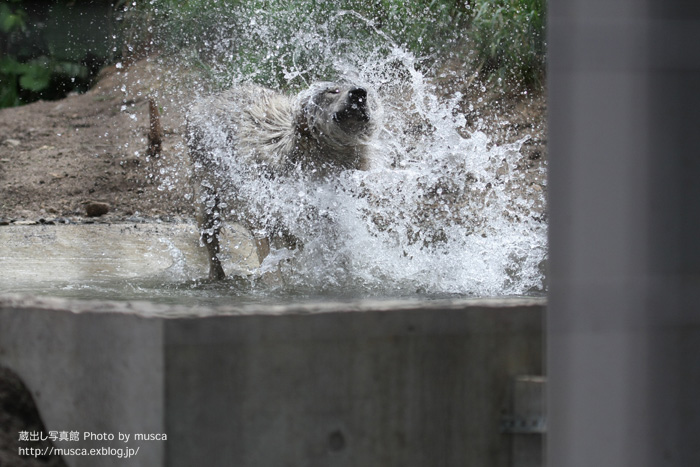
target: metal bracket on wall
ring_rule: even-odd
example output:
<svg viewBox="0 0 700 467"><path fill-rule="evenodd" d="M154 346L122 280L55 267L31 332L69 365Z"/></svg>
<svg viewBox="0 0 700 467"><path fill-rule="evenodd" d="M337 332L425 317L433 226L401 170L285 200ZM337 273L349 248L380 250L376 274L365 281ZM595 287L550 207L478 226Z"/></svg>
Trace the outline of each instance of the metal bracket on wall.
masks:
<svg viewBox="0 0 700 467"><path fill-rule="evenodd" d="M501 429L502 433L515 434L542 434L546 432L546 420L544 417L524 418L517 418L513 416L504 416L501 421Z"/></svg>
<svg viewBox="0 0 700 467"><path fill-rule="evenodd" d="M513 387L511 412L503 416L501 420L501 432L512 436L511 467L540 467L544 465L543 445L543 437L547 429L546 404L546 378L542 376L519 376L514 378Z"/></svg>

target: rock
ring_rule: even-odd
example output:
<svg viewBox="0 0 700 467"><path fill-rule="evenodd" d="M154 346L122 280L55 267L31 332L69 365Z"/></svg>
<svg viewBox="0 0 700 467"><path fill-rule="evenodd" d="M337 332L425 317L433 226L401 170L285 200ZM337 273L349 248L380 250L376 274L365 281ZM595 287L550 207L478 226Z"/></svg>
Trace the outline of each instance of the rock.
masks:
<svg viewBox="0 0 700 467"><path fill-rule="evenodd" d="M102 202L88 202L85 206L85 210L88 217L98 217L108 213L110 209L110 205L106 203Z"/></svg>
<svg viewBox="0 0 700 467"><path fill-rule="evenodd" d="M15 139L7 139L3 141L5 142L4 143L10 146L15 147L19 146L21 143L19 140Z"/></svg>
<svg viewBox="0 0 700 467"><path fill-rule="evenodd" d="M49 433L42 421L37 407L30 391L18 375L4 366L0 366L0 407L3 407L2 422L0 429L0 446L4 446L0 456L3 460L3 466L15 466L38 465L49 467L66 467L66 463L50 449L52 445L51 440L43 439L39 441L19 441L18 433L25 432ZM44 454L40 455L31 454L38 458L36 462L30 462L27 455L20 455L20 450L28 450L33 449Z"/></svg>

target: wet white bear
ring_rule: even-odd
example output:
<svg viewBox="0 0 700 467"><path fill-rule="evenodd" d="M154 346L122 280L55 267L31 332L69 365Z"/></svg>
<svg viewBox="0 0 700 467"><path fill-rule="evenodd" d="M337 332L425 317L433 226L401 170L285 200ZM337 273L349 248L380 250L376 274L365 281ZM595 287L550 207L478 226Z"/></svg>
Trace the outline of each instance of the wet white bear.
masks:
<svg viewBox="0 0 700 467"><path fill-rule="evenodd" d="M367 89L350 84L319 82L294 97L260 87L249 85L237 87L197 102L190 110L187 117L187 144L193 164L202 240L208 250L210 261L210 279L220 279L225 276L219 256L219 233L222 223L222 203L244 212L247 208L236 202L235 188L226 173L230 168L251 169L260 176L276 176L288 174L297 169L327 177L340 170L365 170L368 165L368 147L375 129ZM269 251L269 238L256 238L258 259L262 261ZM238 215L236 220L255 231L256 225L246 225L246 220L256 216Z"/></svg>

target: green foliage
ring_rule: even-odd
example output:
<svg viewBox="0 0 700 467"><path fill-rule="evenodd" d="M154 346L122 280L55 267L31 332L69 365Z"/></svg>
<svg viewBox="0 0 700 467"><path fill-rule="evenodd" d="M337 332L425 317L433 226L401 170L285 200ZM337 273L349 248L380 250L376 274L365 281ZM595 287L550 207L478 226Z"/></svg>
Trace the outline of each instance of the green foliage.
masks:
<svg viewBox="0 0 700 467"><path fill-rule="evenodd" d="M241 78L276 87L303 87L305 82L320 79L333 79L338 70L338 57L349 56L361 58L399 48L412 52L426 69L447 56L466 61L471 47L476 51L475 63L465 63L464 74L471 68L480 68L486 77L495 76L511 86L538 85L543 76L545 57L545 0L372 0L150 0L146 1L118 0L114 8L121 13L121 27L125 41L123 54L138 57L156 53L187 60L208 75L215 86L224 87ZM30 3L23 0L0 0L0 108L51 96L54 88L87 78L89 70L76 59L79 54L93 53L98 44L79 35L90 27L72 27L74 39L70 44L55 45L67 27L63 22L64 14L78 17L70 0L54 0L50 2L55 15L40 32L30 20L23 6ZM27 37L37 37L46 42L41 50L24 50Z"/></svg>
<svg viewBox="0 0 700 467"><path fill-rule="evenodd" d="M58 0L41 4L31 3L33 14L32 19L23 6L30 4L22 0L0 0L0 108L15 106L42 98L61 98L69 91L87 85L90 70L80 60L97 45L82 39L80 28L72 28L66 22L66 16L72 14L70 2ZM36 21L37 8L49 15L46 21ZM68 32L73 41L64 39ZM63 37L63 42L57 41Z"/></svg>
<svg viewBox="0 0 700 467"><path fill-rule="evenodd" d="M135 49L138 42L148 41L152 50L182 54L183 50L220 85L225 86L232 76L243 76L263 84L294 85L319 77L332 78L333 67L329 66L328 54L339 56L348 52L360 56L382 48L401 47L420 57L419 62L428 67L437 60L448 55L466 60L470 47L476 51L476 61L470 66L481 69L488 76L498 77L516 87L536 85L544 75L546 0L373 0L274 0L151 0L135 5L125 1L124 24L132 30L140 30L140 34L130 34Z"/></svg>
<svg viewBox="0 0 700 467"><path fill-rule="evenodd" d="M19 61L12 57L0 57L0 108L16 106L22 104L21 93L32 93L40 95L49 88L52 82L59 76L68 79L75 78L87 78L88 72L86 67L72 62L58 61L49 57L43 56L24 62Z"/></svg>
<svg viewBox="0 0 700 467"><path fill-rule="evenodd" d="M27 16L25 11L21 9L12 9L9 4L3 2L0 6L0 32L7 34L19 30L26 30L26 22Z"/></svg>
<svg viewBox="0 0 700 467"><path fill-rule="evenodd" d="M416 0L410 3L399 0L339 0L335 1L309 0L192 0L186 1L154 0L125 8L124 23L133 39L130 49L139 50L138 42L148 40L151 48L160 52L184 54L195 60L220 86L226 86L231 79L242 76L262 84L293 87L318 78L332 79L334 71L333 60L343 56L365 56L380 49L401 46L422 57L432 56L456 41L459 31L458 25L463 22L464 10L445 0ZM135 28L141 34L133 34Z"/></svg>
<svg viewBox="0 0 700 467"><path fill-rule="evenodd" d="M545 33L546 17L546 0L473 0L472 6L473 14L469 35L485 72L491 73L512 85L521 85L528 86L537 85L543 77L546 51Z"/></svg>
<svg viewBox="0 0 700 467"><path fill-rule="evenodd" d="M7 55L7 47L16 37L20 33L26 30L26 12L22 9L5 2L0 3L0 38L4 44L0 46L0 108L19 105L19 79L25 75L37 70L28 70L23 65L13 58Z"/></svg>

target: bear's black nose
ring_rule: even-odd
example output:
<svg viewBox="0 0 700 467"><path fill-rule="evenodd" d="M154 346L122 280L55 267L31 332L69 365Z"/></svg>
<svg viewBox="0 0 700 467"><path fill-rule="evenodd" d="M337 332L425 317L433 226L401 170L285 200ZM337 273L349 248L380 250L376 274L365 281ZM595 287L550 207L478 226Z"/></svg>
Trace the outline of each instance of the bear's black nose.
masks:
<svg viewBox="0 0 700 467"><path fill-rule="evenodd" d="M351 89L348 93L348 98L350 103L361 104L365 104L367 97L367 92L364 88L358 87Z"/></svg>

